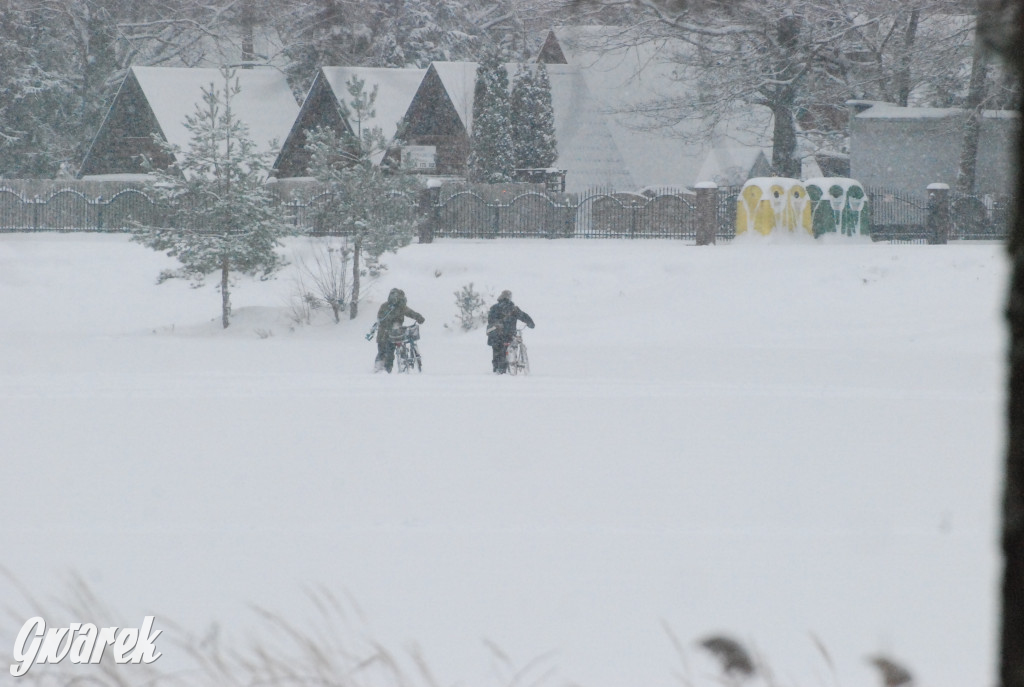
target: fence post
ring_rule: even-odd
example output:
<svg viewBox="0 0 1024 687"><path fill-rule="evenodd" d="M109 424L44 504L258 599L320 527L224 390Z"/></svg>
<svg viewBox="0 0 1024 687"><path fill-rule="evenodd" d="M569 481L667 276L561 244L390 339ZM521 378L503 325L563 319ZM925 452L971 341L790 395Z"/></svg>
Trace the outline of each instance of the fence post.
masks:
<svg viewBox="0 0 1024 687"><path fill-rule="evenodd" d="M436 226L438 215L438 211L437 207L439 198L440 187L436 186L431 186L420 192L418 204L421 215L421 220L419 224L419 230L418 243L432 243L436 230Z"/></svg>
<svg viewBox="0 0 1024 687"><path fill-rule="evenodd" d="M565 212L564 227L564 237L571 238L575 235L576 216L578 211L579 205L573 205L567 201L563 206Z"/></svg>
<svg viewBox="0 0 1024 687"><path fill-rule="evenodd" d="M949 240L951 219L950 210L950 189L948 185L943 183L934 183L927 186L928 198L928 209L927 226L929 234L929 243L936 244L947 244Z"/></svg>
<svg viewBox="0 0 1024 687"><path fill-rule="evenodd" d="M97 231L103 232L103 211L104 205L103 196L101 195L96 198L95 202L97 209Z"/></svg>
<svg viewBox="0 0 1024 687"><path fill-rule="evenodd" d="M696 195L696 209L697 215L696 242L698 246L705 245L714 245L716 241L718 212L718 185L714 182L700 182L695 185Z"/></svg>

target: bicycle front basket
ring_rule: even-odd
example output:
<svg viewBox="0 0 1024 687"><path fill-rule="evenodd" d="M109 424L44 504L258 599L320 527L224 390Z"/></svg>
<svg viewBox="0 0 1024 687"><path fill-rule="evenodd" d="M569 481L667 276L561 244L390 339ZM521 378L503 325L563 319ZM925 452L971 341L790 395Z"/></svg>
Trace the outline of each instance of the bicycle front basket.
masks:
<svg viewBox="0 0 1024 687"><path fill-rule="evenodd" d="M420 338L418 323L409 326L401 327L396 327L390 334L392 342L404 342L415 341Z"/></svg>

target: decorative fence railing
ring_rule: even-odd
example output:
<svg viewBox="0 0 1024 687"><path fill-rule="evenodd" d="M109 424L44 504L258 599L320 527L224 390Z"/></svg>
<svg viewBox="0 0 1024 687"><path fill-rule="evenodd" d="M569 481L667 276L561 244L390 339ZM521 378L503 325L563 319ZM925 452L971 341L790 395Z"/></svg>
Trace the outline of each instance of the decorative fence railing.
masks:
<svg viewBox="0 0 1024 687"><path fill-rule="evenodd" d="M435 237L489 238L508 237L591 238L658 238L695 239L697 234L697 214L694 198L673 194L642 195L608 192L585 193L580 197L553 198L541 192L526 192L504 201L490 201L474 191L461 191L444 198L437 197L429 206L429 220Z"/></svg>
<svg viewBox="0 0 1024 687"><path fill-rule="evenodd" d="M871 214L871 235L874 240L907 243L925 243L944 242L937 239L936 232L943 230L931 224L930 215L935 213L936 196L913 194L898 190L868 187L867 192ZM987 194L980 196L949 192L940 202L945 203L948 212L946 240L1004 240L1008 231L1009 212L1013 202L1011 196Z"/></svg>
<svg viewBox="0 0 1024 687"><path fill-rule="evenodd" d="M167 213L143 190L129 188L116 192L108 198L101 197L90 197L79 191L71 189L56 190L45 197L28 197L15 190L0 186L0 231L9 232L44 231L100 231L109 232L128 231L137 222L159 226Z"/></svg>
<svg viewBox="0 0 1024 687"><path fill-rule="evenodd" d="M532 190L490 199L475 190L459 190L442 195L439 189L431 189L418 198L405 197L396 201L395 212L406 217L419 217L421 240L433 238L635 238L700 240L702 223L708 222L714 241L728 241L734 238L737 200L740 188L722 188L716 190L710 216L701 212L695 194L666 191L641 195L602 190L579 194L558 194ZM868 188L872 238L877 241L922 243L952 240L1001 240L1007 235L1010 196L971 196L947 192L937 201L933 191L919 195L888 189ZM168 212L144 188L128 187L95 197L74 188L59 188L40 198L0 184L0 232L128 232L136 225L167 226ZM284 205L286 215L298 231L315 235L339 235L345 233L325 223L323 209L335 199L329 192L302 195L274 194L275 202Z"/></svg>

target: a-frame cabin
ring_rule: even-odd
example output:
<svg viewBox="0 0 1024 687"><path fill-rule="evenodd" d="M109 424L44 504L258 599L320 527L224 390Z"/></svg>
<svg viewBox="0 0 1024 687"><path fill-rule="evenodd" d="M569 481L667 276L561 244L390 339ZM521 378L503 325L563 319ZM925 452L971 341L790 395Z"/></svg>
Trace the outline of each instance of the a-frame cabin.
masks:
<svg viewBox="0 0 1024 687"><path fill-rule="evenodd" d="M135 67L129 69L99 130L79 169L79 177L143 174L142 155L149 157L155 166L166 168L174 161L155 141L154 137L186 150L190 142L190 134L185 127L185 119L203 105L203 90L212 87L221 91L225 85L221 70L213 68ZM232 108L239 120L245 123L259 151L269 153L275 149L293 124L299 108L283 75L270 67L234 70L232 84L237 80L241 92L233 98Z"/></svg>
<svg viewBox="0 0 1024 687"><path fill-rule="evenodd" d="M355 133L354 129L358 124L364 128L379 127L387 141L393 141L399 130L399 124L424 76L426 69L410 68L322 67L317 73L277 159L275 169L277 178L307 177L310 156L306 148L308 133L320 126L333 130L338 135ZM360 123L351 121L348 104L352 97L348 90L348 85L354 77L364 82L363 91L367 94L377 89L373 116ZM376 155L375 162L379 162L383 154Z"/></svg>

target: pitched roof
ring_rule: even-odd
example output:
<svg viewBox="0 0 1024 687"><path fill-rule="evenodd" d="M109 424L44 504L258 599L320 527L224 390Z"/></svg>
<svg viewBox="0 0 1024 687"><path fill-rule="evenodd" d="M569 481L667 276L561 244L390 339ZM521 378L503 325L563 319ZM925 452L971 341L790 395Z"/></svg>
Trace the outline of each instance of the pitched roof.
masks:
<svg viewBox="0 0 1024 687"><path fill-rule="evenodd" d="M962 108L907 107L885 102L874 102L853 116L860 119L916 120L958 118L963 117L966 111ZM983 110L982 116L988 119L1015 118L1019 117L1019 113L1014 110ZM868 105L868 101L852 101Z"/></svg>
<svg viewBox="0 0 1024 687"><path fill-rule="evenodd" d="M477 67L479 63L473 62L454 62L436 61L431 63L446 91L467 132L472 131L472 114Z"/></svg>
<svg viewBox="0 0 1024 687"><path fill-rule="evenodd" d="M334 93L339 103L346 106L351 98L347 89L348 82L354 77L364 81L364 89L368 94L375 86L378 90L374 106L375 115L364 122L364 126L379 127L387 140L393 139L397 132L397 127L407 110L424 76L426 69L414 68L329 67L322 67L321 72Z"/></svg>
<svg viewBox="0 0 1024 687"><path fill-rule="evenodd" d="M770 146L770 117L763 109L753 108L737 117L715 133L713 140L702 139L699 135L703 122L692 120L661 127L654 119L637 112L640 106L665 99L695 97L693 85L679 79L672 56L689 48L671 37L648 41L634 40L629 27L589 26L557 27L550 31L539 60L563 58L570 64L579 68L599 108L607 114L607 125L636 183L641 187L662 186L688 186L707 179L698 178L702 167L711 152L717 148L750 148L753 154Z"/></svg>
<svg viewBox="0 0 1024 687"><path fill-rule="evenodd" d="M184 125L186 116L194 114L197 106L203 105L203 89L215 88L223 90L224 84L220 70L213 68L136 67L130 68L141 88L163 134L167 141L184 149L188 147L190 135ZM234 73L241 90L232 102L235 113L247 126L259 152L270 152L272 141L283 142L298 112L299 108L283 74L271 68L236 69Z"/></svg>
<svg viewBox="0 0 1024 687"><path fill-rule="evenodd" d="M577 192L598 186L632 190L636 185L609 130L599 104L592 96L580 69L572 65L546 65L551 87L553 113L558 157L553 167L566 170L566 191ZM434 62L431 66L439 76L451 102L459 113L468 134L472 127L472 114L477 63L467 62ZM516 63L504 64L509 76L510 87L520 66Z"/></svg>
<svg viewBox="0 0 1024 687"><path fill-rule="evenodd" d="M697 176L700 181L714 182L720 186L741 186L749 177L762 177L770 175L770 165L763 151L759 148L745 147L719 147L711 150L705 158L698 172Z"/></svg>
<svg viewBox="0 0 1024 687"><path fill-rule="evenodd" d="M566 191L577 192L598 186L622 190L635 189L636 184L609 129L606 117L595 100L580 69L571 65L546 65L551 89L558 157L554 166L566 170Z"/></svg>

